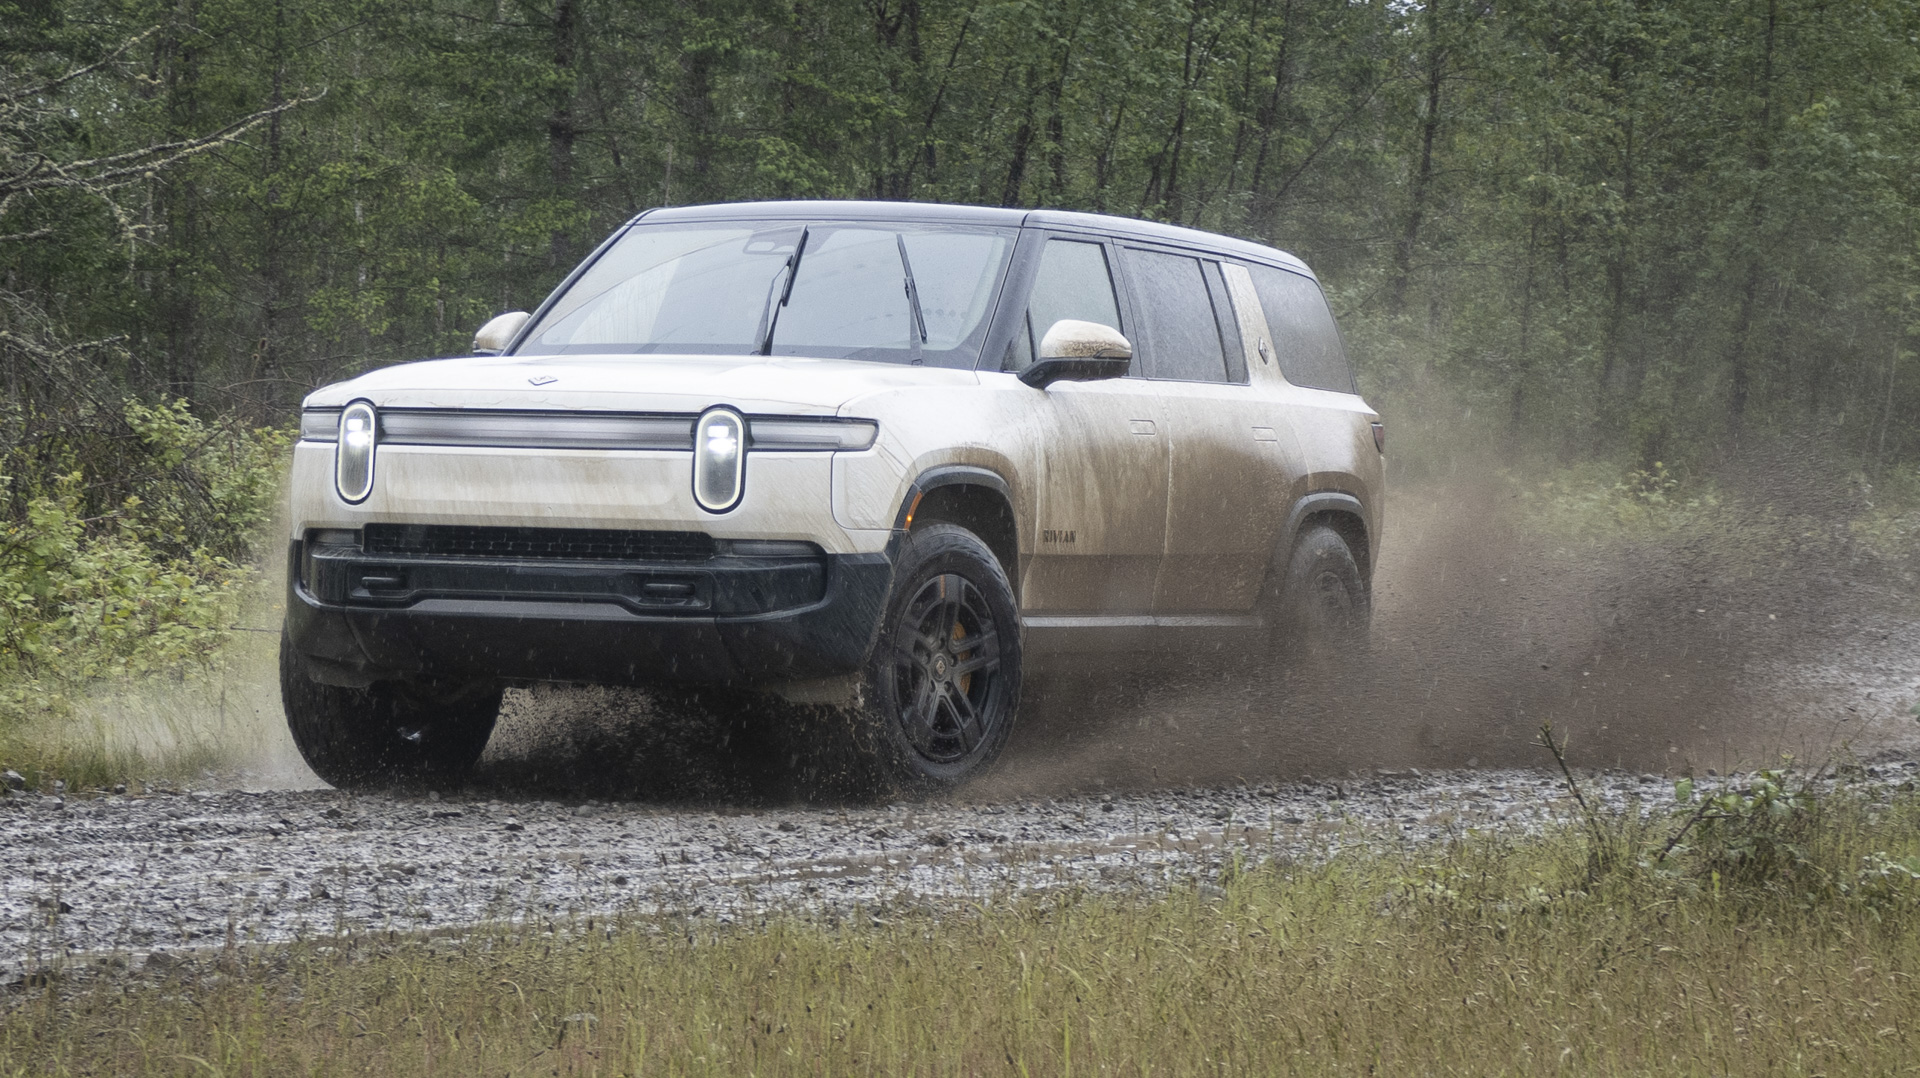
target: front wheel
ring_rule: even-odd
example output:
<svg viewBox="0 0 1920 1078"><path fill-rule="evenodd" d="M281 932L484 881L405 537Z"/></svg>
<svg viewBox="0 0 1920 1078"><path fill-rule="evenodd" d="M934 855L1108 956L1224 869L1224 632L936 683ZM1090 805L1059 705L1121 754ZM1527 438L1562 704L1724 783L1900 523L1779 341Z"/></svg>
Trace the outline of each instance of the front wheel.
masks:
<svg viewBox="0 0 1920 1078"><path fill-rule="evenodd" d="M1011 585L995 556L977 536L955 524L926 524L908 534L896 569L879 636L868 664L865 721L883 785L923 794L953 789L987 769L998 756L1012 730L1022 685L1020 621Z"/></svg>
<svg viewBox="0 0 1920 1078"><path fill-rule="evenodd" d="M280 659L282 698L291 736L306 762L321 779L338 788L352 790L375 789L394 785L447 784L463 778L478 761L496 722L503 692L497 685L480 683L463 685L378 683L362 690L318 683L308 677L288 640L283 635Z"/></svg>

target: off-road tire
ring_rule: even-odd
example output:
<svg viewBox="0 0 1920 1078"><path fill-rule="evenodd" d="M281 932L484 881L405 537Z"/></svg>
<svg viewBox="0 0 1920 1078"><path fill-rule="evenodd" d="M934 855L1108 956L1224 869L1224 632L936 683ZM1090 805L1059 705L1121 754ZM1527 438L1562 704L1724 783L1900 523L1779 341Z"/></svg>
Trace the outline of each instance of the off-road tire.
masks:
<svg viewBox="0 0 1920 1078"><path fill-rule="evenodd" d="M949 791L980 775L996 761L1012 729L1019 704L1021 681L1021 625L1011 583L991 550L974 533L953 524L929 523L912 530L902 544L879 632L865 672L865 690L856 733L879 790L921 795Z"/></svg>
<svg viewBox="0 0 1920 1078"><path fill-rule="evenodd" d="M361 790L420 785L443 786L463 779L478 761L497 720L503 691L496 685L380 682L362 690L318 683L309 678L284 634L279 658L282 699L291 735L304 760L321 779L340 789Z"/></svg>
<svg viewBox="0 0 1920 1078"><path fill-rule="evenodd" d="M1371 590L1344 538L1333 527L1313 523L1300 532L1280 573L1275 573L1265 605L1273 645L1284 657L1339 656L1361 653L1368 647L1371 615Z"/></svg>

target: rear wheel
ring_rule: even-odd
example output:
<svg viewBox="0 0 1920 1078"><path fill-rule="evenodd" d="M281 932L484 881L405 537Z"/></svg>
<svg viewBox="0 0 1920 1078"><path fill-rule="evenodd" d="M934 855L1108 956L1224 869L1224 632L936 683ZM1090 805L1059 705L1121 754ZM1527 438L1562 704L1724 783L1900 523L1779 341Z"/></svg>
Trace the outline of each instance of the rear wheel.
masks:
<svg viewBox="0 0 1920 1078"><path fill-rule="evenodd" d="M309 679L288 640L283 635L280 662L283 705L294 742L309 766L323 780L341 789L372 789L395 785L442 784L457 781L469 773L483 751L497 719L503 691L496 684L380 683L361 689L322 684Z"/></svg>
<svg viewBox="0 0 1920 1078"><path fill-rule="evenodd" d="M1333 527L1314 523L1303 530L1295 542L1282 575L1278 573L1267 598L1267 618L1276 646L1288 654L1344 654L1366 649L1369 636L1371 612L1370 588L1344 538Z"/></svg>
<svg viewBox="0 0 1920 1078"><path fill-rule="evenodd" d="M992 551L974 534L955 525L936 523L921 526L907 537L896 570L879 637L868 665L864 725L883 785L921 793L952 789L986 770L1000 753L1013 727L1021 686L1021 643L1019 619L1011 585Z"/></svg>

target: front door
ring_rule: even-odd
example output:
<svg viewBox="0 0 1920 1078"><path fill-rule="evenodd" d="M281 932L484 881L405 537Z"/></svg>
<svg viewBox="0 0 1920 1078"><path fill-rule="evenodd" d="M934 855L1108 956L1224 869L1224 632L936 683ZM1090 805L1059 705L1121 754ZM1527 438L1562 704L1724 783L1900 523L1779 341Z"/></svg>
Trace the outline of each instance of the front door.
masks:
<svg viewBox="0 0 1920 1078"><path fill-rule="evenodd" d="M1163 555L1166 527L1169 458L1164 416L1154 384L1141 377L1103 381L1053 383L1039 407L1046 434L1041 454L1033 535L1023 537L1023 547L1033 552L1022 583L1023 606L1032 629L1146 628ZM1054 321L1070 318L1103 324L1125 332L1105 243L1057 236L1045 242L1027 308L1024 342L1016 341L1016 352L1028 363Z"/></svg>

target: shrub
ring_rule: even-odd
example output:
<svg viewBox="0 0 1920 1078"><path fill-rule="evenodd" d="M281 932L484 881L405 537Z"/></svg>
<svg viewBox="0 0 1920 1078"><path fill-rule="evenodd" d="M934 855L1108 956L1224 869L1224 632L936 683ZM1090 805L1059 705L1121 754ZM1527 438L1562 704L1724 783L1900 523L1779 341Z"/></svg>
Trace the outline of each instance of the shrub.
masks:
<svg viewBox="0 0 1920 1078"><path fill-rule="evenodd" d="M0 529L0 749L11 761L31 765L35 751L22 729L35 720L58 719L69 713L73 694L100 679L183 671L209 663L233 624L262 533L275 505L288 433L200 419L181 401L127 402L115 425L93 435L56 437L17 443L8 451L0 489L12 511ZM101 492L119 495L108 503Z"/></svg>

